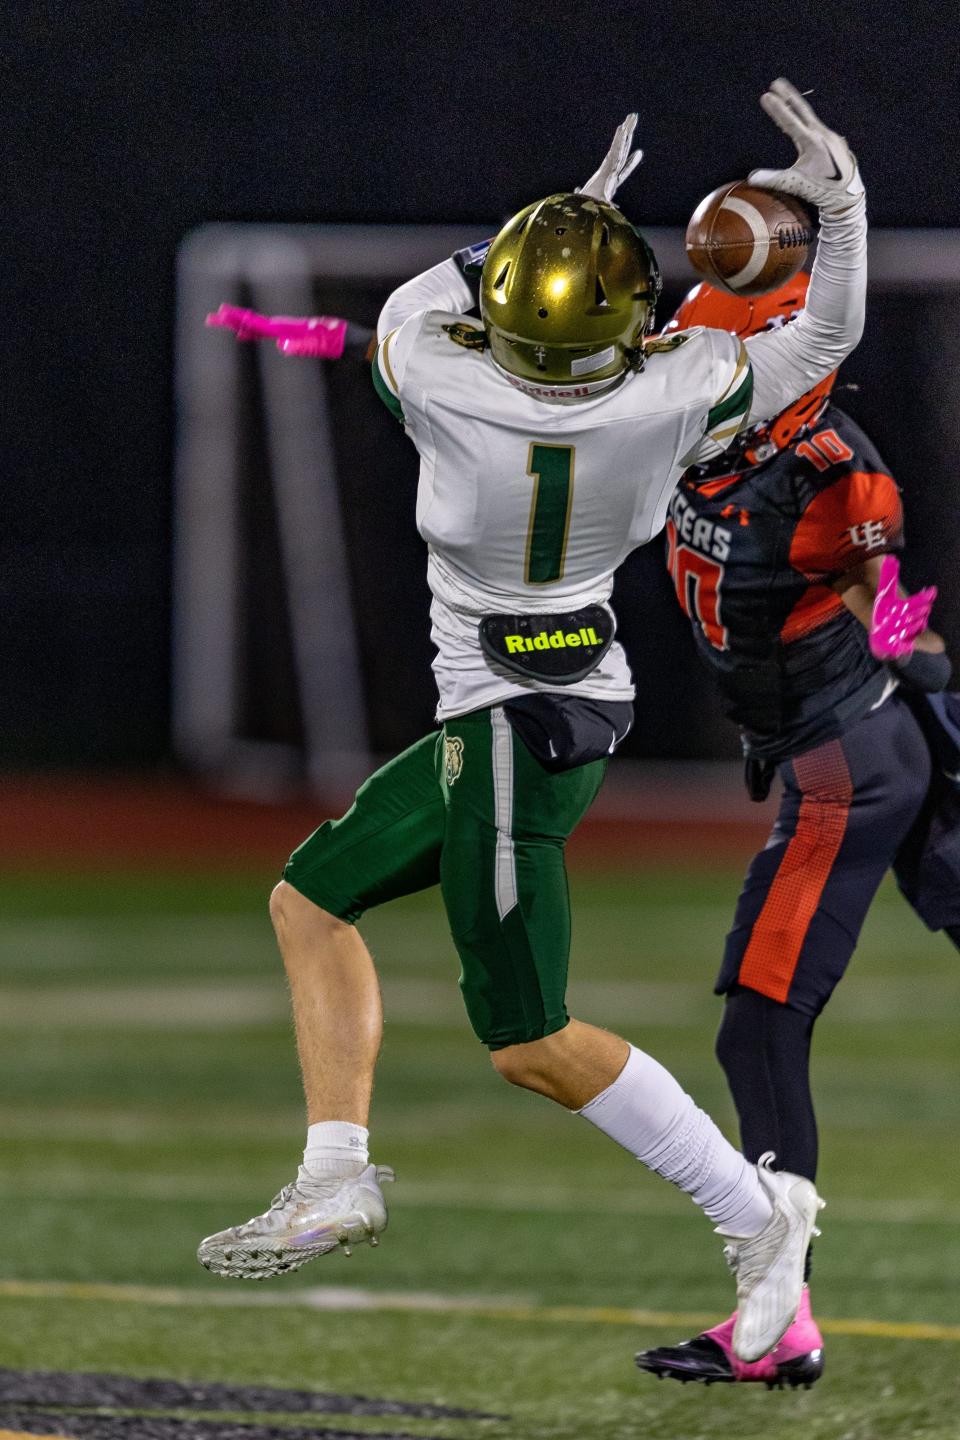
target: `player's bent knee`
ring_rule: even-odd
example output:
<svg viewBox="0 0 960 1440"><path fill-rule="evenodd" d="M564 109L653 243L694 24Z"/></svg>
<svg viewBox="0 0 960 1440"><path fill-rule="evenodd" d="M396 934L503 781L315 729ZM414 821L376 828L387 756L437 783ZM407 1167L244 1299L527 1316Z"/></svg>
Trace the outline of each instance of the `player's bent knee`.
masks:
<svg viewBox="0 0 960 1440"><path fill-rule="evenodd" d="M717 1035L714 1048L716 1059L725 1073L729 1074L731 1068L743 1054L746 1048L743 1036L733 1033L733 1027L729 1026L724 1021Z"/></svg>
<svg viewBox="0 0 960 1440"><path fill-rule="evenodd" d="M349 928L348 924L308 899L286 881L280 881L271 893L269 905L271 919L280 942L328 938L333 932Z"/></svg>
<svg viewBox="0 0 960 1440"><path fill-rule="evenodd" d="M508 1083L528 1089L531 1070L529 1059L524 1052L529 1047L514 1045L491 1051L491 1061L498 1074Z"/></svg>
<svg viewBox="0 0 960 1440"><path fill-rule="evenodd" d="M727 996L722 1018L715 1042L715 1055L722 1068L729 1074L731 1066L736 1066L745 1056L761 1051L765 1047L768 1016L770 1011L781 1007L779 1002L751 989L737 986Z"/></svg>
<svg viewBox="0 0 960 1440"><path fill-rule="evenodd" d="M558 1065L562 1064L562 1041L554 1034L505 1046L491 1051L491 1061L498 1074L510 1084L539 1091L549 1088Z"/></svg>

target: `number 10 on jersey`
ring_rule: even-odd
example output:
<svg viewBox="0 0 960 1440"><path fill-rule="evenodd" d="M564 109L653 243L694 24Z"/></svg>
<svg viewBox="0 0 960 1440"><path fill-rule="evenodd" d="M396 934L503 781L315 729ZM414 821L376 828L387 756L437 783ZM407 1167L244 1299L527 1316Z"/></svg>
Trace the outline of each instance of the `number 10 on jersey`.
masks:
<svg viewBox="0 0 960 1440"><path fill-rule="evenodd" d="M527 472L534 482L525 552L524 579L526 583L540 585L554 583L562 579L564 572L573 494L575 448L534 442L529 446Z"/></svg>
<svg viewBox="0 0 960 1440"><path fill-rule="evenodd" d="M673 520L669 519L666 526L668 546L667 565L674 584L680 605L689 618L698 620L705 637L715 649L724 650L728 648L728 634L721 617L721 586L724 575L724 565L679 542L677 528Z"/></svg>

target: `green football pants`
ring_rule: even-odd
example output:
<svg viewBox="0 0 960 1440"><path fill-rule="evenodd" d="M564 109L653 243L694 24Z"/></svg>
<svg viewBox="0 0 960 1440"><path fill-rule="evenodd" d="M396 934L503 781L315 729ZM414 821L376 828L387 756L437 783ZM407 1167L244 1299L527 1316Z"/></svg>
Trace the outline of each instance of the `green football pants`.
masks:
<svg viewBox="0 0 960 1440"><path fill-rule="evenodd" d="M453 940L461 961L460 983L469 1018L478 1037L493 1050L543 1037L567 1025L565 998L570 939L570 908L564 860L565 842L599 791L607 764L603 759L557 775L544 770L515 734L501 707L494 707L448 721L439 735L427 736L371 776L360 788L351 809L339 820L326 822L295 850L284 871L285 880L320 907L346 921L355 922L367 909L440 882Z"/></svg>

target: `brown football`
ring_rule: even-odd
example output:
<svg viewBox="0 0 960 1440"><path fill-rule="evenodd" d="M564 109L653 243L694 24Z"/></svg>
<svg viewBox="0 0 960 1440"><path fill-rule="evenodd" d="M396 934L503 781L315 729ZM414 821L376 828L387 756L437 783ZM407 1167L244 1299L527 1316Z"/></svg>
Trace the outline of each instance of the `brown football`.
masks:
<svg viewBox="0 0 960 1440"><path fill-rule="evenodd" d="M686 251L695 270L708 282L741 296L757 296L775 289L801 270L815 236L814 221L806 206L790 195L756 188L743 181L733 181L719 187L697 205L686 230Z"/></svg>

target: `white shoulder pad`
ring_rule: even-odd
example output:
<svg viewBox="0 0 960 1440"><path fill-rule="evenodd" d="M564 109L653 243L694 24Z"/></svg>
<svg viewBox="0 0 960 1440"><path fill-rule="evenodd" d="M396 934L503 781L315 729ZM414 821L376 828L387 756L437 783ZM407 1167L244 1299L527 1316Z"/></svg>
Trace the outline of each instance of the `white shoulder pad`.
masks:
<svg viewBox="0 0 960 1440"><path fill-rule="evenodd" d="M372 363L372 376L374 387L381 399L393 415L402 423L406 423L402 406L404 382L412 353L428 312L421 312L411 316L402 325L385 335L376 349Z"/></svg>
<svg viewBox="0 0 960 1440"><path fill-rule="evenodd" d="M697 460L702 462L720 454L743 428L749 414L752 396L753 379L749 356L742 341L730 332L708 329L703 332L712 352L714 383L703 441L698 449Z"/></svg>
<svg viewBox="0 0 960 1440"><path fill-rule="evenodd" d="M422 311L411 316L399 326L385 335L377 349L376 358L381 378L393 394L400 398L407 367L414 347L428 317L428 312Z"/></svg>

